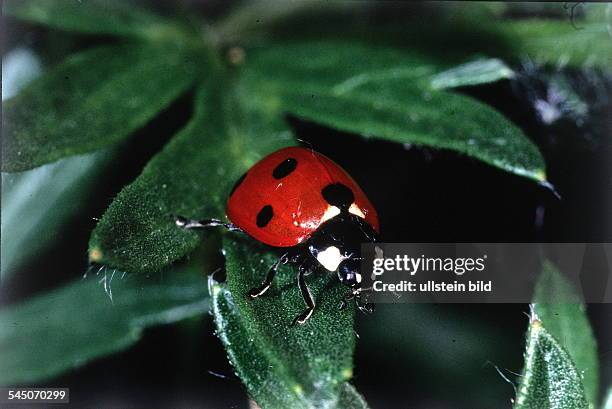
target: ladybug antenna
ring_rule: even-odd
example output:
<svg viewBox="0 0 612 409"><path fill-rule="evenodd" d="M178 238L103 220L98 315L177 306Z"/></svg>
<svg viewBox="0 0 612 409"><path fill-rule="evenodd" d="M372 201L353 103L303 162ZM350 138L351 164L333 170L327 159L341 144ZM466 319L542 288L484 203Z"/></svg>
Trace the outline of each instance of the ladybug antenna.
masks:
<svg viewBox="0 0 612 409"><path fill-rule="evenodd" d="M309 149L313 152L315 152L315 150L312 143L309 141L303 139L297 138L296 139L297 141L303 144L308 146Z"/></svg>
<svg viewBox="0 0 612 409"><path fill-rule="evenodd" d="M362 294L365 292L371 292L373 289L373 287L362 288L360 287L351 289L341 300L339 305L339 309L342 310L348 306L348 302L354 298L355 304L360 311L367 314L374 312L375 307L373 303L370 303L362 299Z"/></svg>
<svg viewBox="0 0 612 409"><path fill-rule="evenodd" d="M366 314L370 314L374 312L375 308L375 305L362 299L362 294L365 292L370 292L372 291L372 287L367 287L369 288L360 289L355 295L355 303L358 309L362 312Z"/></svg>

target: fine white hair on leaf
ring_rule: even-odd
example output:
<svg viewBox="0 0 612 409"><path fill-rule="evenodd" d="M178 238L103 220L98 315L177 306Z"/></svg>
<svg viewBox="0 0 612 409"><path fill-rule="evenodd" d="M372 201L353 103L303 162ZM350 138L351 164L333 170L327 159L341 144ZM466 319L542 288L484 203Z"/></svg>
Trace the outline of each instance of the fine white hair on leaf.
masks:
<svg viewBox="0 0 612 409"><path fill-rule="evenodd" d="M90 272L91 273L93 271L94 267L94 265L92 264L88 266L84 273L82 277L83 280L87 278Z"/></svg>
<svg viewBox="0 0 612 409"><path fill-rule="evenodd" d="M98 269L95 275L100 275L101 271L103 273L101 277L97 282L102 285L104 291L108 297L112 304L114 304L112 289L112 281L117 270L113 269L111 272L107 267L103 266Z"/></svg>
<svg viewBox="0 0 612 409"><path fill-rule="evenodd" d="M502 378L502 379L508 383L513 387L515 395L518 393L516 384L505 375L500 368L496 365L491 363L491 364Z"/></svg>

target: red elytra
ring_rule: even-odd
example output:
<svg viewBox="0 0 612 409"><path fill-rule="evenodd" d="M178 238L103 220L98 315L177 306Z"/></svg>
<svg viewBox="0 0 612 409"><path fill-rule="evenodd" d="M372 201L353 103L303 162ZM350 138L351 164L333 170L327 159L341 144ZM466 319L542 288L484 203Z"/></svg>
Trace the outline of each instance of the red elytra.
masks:
<svg viewBox="0 0 612 409"><path fill-rule="evenodd" d="M226 212L232 223L260 242L277 247L289 247L297 245L307 239L327 220L335 215L337 210L326 201L321 191L330 184L341 183L353 191L354 201L349 211L365 219L375 230L379 233L379 220L375 209L363 191L347 172L329 158L310 149L299 147L287 147L279 150L267 156L254 165L237 183L229 197Z"/></svg>

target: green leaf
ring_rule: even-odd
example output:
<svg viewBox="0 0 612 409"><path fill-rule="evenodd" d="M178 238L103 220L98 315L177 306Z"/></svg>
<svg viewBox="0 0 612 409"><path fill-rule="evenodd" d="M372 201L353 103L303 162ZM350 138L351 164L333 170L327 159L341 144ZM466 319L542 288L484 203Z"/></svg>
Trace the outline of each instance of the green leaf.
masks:
<svg viewBox="0 0 612 409"><path fill-rule="evenodd" d="M253 87L257 89L260 103L269 110L284 112L340 130L355 133L367 138L380 138L396 142L422 145L451 150L470 156L509 172L541 182L545 180L545 166L542 156L534 144L513 124L492 108L469 97L431 88L431 82L441 67L415 54L405 54L386 49L374 48L346 43L301 43L276 46L249 52L244 74ZM467 81L465 73L462 82L478 82L473 76Z"/></svg>
<svg viewBox="0 0 612 409"><path fill-rule="evenodd" d="M296 283L295 269L286 266L281 268L270 290L263 296L255 300L248 300L246 294L251 288L258 286L277 256L264 252L250 241L236 238L226 238L223 243L226 257L227 284L214 283L212 287L213 307L218 334L238 375L244 383L250 396L264 409L273 408L338 408L365 407L362 399L346 386L346 381L352 377L352 356L355 345L352 309L339 310L338 303L345 292L334 275L309 275L307 282L318 305L311 319L301 326L290 326L294 317L303 311L305 306Z"/></svg>
<svg viewBox="0 0 612 409"><path fill-rule="evenodd" d="M3 5L3 14L33 23L40 24L67 31L89 34L101 34L143 38L151 40L174 39L178 40L184 35L178 25L146 10L140 8L130 1L104 0L47 0L43 1L31 0L6 0Z"/></svg>
<svg viewBox="0 0 612 409"><path fill-rule="evenodd" d="M430 84L432 88L436 90L483 84L514 77L514 71L502 61L498 59L479 59L450 69L435 75L431 79Z"/></svg>
<svg viewBox="0 0 612 409"><path fill-rule="evenodd" d="M525 356L525 366L519 387L515 409L536 408L540 409L553 408L565 409L584 408L595 408L597 395L598 375L598 365L595 340L584 310L584 306L569 282L547 261L535 289L533 310L527 340L527 346Z"/></svg>
<svg viewBox="0 0 612 409"><path fill-rule="evenodd" d="M277 87L298 83L304 86L309 85L313 87L329 86L341 91L357 87L362 84L393 78L406 80L418 78L425 78L449 67L422 53L401 51L384 47L374 47L364 43L327 40L329 41L310 41L275 44L262 48L254 48L247 51L245 67L247 75L254 75L254 79L266 81Z"/></svg>
<svg viewBox="0 0 612 409"><path fill-rule="evenodd" d="M198 60L181 47L166 47L137 44L125 44L100 47L69 57L65 62L30 84L17 96L3 103L2 170L11 172L22 171L72 155L90 152L124 139L132 132L142 126L195 82Z"/></svg>
<svg viewBox="0 0 612 409"><path fill-rule="evenodd" d="M585 409L589 407L586 398L581 375L575 366L570 356L563 347L547 330L535 315L531 321L527 337L527 345L525 355L525 366L521 379L514 408L519 409Z"/></svg>
<svg viewBox="0 0 612 409"><path fill-rule="evenodd" d="M446 53L464 52L470 50L517 63L527 60L540 64L575 67L588 66L596 66L608 71L612 57L612 44L609 33L610 17L609 4L584 3L578 5L575 10L559 2L522 2L508 3L498 2L494 4L470 5L469 9L460 4L449 4L446 8L446 17L435 22L437 30L426 29L434 23L429 19L416 23L414 27L406 27L410 37L410 47L426 44L435 52L442 50ZM533 16L528 18L517 18L516 14Z"/></svg>
<svg viewBox="0 0 612 409"><path fill-rule="evenodd" d="M194 249L203 237L212 234L208 232L185 231L174 224L174 214L192 218L224 218L225 203L231 187L241 174L265 154L291 143L293 139L281 118L236 103L237 95L228 95L241 92L217 79L218 84L204 86L198 91L194 117L188 125L168 143L166 147L149 162L139 177L119 194L108 209L94 231L90 243L90 259L129 272L154 271L184 256ZM249 103L253 99L245 97L243 101ZM224 99L221 92L228 94Z"/></svg>
<svg viewBox="0 0 612 409"><path fill-rule="evenodd" d="M608 28L610 23L607 9L608 5L602 4L587 4L586 8L588 13L586 19L577 19L573 25L569 19L556 21L532 18L523 20L506 20L495 26L495 30L508 39L515 59L528 57L532 60L538 62L575 66L586 65L593 65L608 69L612 60L612 45Z"/></svg>
<svg viewBox="0 0 612 409"><path fill-rule="evenodd" d="M114 270L73 282L64 287L36 297L21 304L0 311L0 348L2 355L0 362L0 385L23 385L47 379L60 373L85 364L93 359L125 349L141 338L144 329L150 326L171 323L206 312L209 308L207 285L198 262L182 267L175 267L169 271L152 276L134 275L124 275Z"/></svg>
<svg viewBox="0 0 612 409"><path fill-rule="evenodd" d="M575 67L588 66L596 66L608 71L612 57L612 44L609 33L610 17L610 4L582 3L575 10L559 2L551 2L547 4L532 2L518 2L511 4L497 4L471 5L467 8L460 4L449 4L433 18L422 18L397 30L391 40L401 38L402 43L409 47L429 47L431 53L458 54L473 52L518 63L527 60L540 64ZM512 8L522 8L522 15L531 15L532 17L520 19L512 12ZM435 24L436 30L430 29Z"/></svg>
<svg viewBox="0 0 612 409"><path fill-rule="evenodd" d="M20 263L37 253L49 243L56 240L58 231L64 222L76 211L80 208L97 181L98 176L114 156L114 152L108 150L87 155L72 157L35 169L20 173L2 174L2 219L1 236L10 239L2 241L0 266L3 280L13 273Z"/></svg>
<svg viewBox="0 0 612 409"><path fill-rule="evenodd" d="M581 302L571 285L550 263L546 263L536 287L534 308L538 318L547 330L569 354L582 379L590 408L595 408L598 393L599 373L596 341L585 311L585 305Z"/></svg>

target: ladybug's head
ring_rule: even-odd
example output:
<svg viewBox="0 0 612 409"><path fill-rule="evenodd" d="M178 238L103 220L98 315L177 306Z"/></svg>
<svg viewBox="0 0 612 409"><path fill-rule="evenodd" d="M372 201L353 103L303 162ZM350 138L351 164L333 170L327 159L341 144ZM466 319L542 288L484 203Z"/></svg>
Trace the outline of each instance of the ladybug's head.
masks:
<svg viewBox="0 0 612 409"><path fill-rule="evenodd" d="M362 218L347 212L339 215L325 222L308 241L308 249L319 265L331 272L336 272L341 283L351 288L356 289L360 288L362 279L361 272L361 244L377 241L377 232Z"/></svg>

